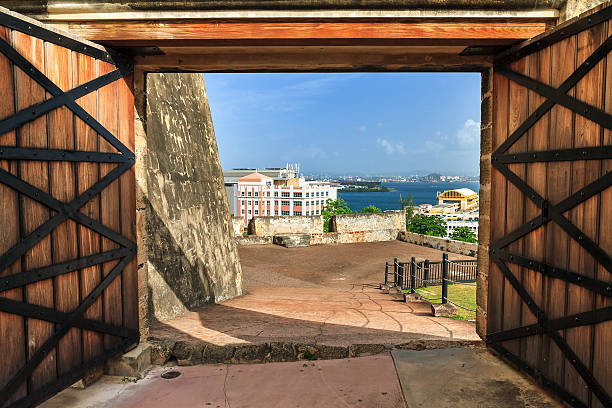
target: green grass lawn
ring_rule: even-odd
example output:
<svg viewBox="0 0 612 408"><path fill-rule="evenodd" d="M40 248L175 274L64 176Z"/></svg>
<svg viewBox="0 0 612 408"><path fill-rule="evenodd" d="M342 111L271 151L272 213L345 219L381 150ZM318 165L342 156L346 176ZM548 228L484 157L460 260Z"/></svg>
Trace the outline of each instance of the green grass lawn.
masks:
<svg viewBox="0 0 612 408"><path fill-rule="evenodd" d="M467 308L475 310L476 308L476 286L470 283L470 286L461 284L448 284L448 299L457 304ZM442 285L435 285L417 289L418 293L425 298L441 298ZM464 309L458 308L458 316L447 316L451 318L463 320L475 320L475 313ZM432 303L441 303L441 300L433 300Z"/></svg>

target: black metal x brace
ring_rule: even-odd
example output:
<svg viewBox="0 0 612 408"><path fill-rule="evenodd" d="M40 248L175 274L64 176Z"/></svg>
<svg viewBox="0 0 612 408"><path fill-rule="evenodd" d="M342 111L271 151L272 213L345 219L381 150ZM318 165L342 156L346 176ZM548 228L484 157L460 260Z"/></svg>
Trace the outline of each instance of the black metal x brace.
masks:
<svg viewBox="0 0 612 408"><path fill-rule="evenodd" d="M557 345L562 352L585 382L591 391L594 393L604 406L612 406L612 399L582 361L559 333L555 330L546 333ZM507 279L529 309L536 317L538 321L537 325L542 327L546 326L548 320L545 313L537 304L509 269L505 262L495 255L493 255L493 260L500 269L506 279ZM492 340L487 339L490 344L500 344Z"/></svg>
<svg viewBox="0 0 612 408"><path fill-rule="evenodd" d="M92 198L132 167L132 163L123 163L111 171L99 181L74 200L68 204L62 203L47 193L16 177L7 171L0 169L0 182L39 202L56 211L56 214L0 256L0 271L7 268L27 251L39 242L61 223L69 218L97 232L124 247L131 249L135 248L135 243L97 221L78 211L83 206Z"/></svg>
<svg viewBox="0 0 612 408"><path fill-rule="evenodd" d="M564 213L582 202L599 193L612 185L612 172L607 173L595 181L570 196L556 205L552 206L532 188L505 165L496 161L492 161L493 166L497 169L524 194L532 200L538 207L542 208L542 213L494 242L491 247L494 250L503 248L519 239L523 236L547 223L552 220L568 233L573 239L593 256L607 271L612 271L612 258L591 239L565 217Z"/></svg>
<svg viewBox="0 0 612 408"><path fill-rule="evenodd" d="M612 307L607 307L596 310L584 312L551 320L544 321L529 325L522 326L517 328L491 333L487 335L487 341L494 342L498 342L518 339L535 335L549 333L554 331L561 330L599 323L612 319Z"/></svg>
<svg viewBox="0 0 612 408"><path fill-rule="evenodd" d="M528 257L510 252L502 249L496 249L492 251L497 257L505 262L509 262L529 269L538 272L543 275L553 278L562 280L569 283L586 288L606 297L612 297L612 282L608 282L582 275L572 271L567 270L563 268L555 267ZM0 284L1 287L1 279Z"/></svg>
<svg viewBox="0 0 612 408"><path fill-rule="evenodd" d="M81 86L86 93L73 99L65 101L65 106L86 123L110 144L124 155L126 161L135 157L133 153L110 132L80 106L75 100L82 96L95 91L113 81L107 82L95 82L104 77L99 77ZM56 98L64 94L64 92L30 62L20 54L9 44L4 40L0 38L0 53L4 54L10 60L24 72ZM107 80L110 79L110 75L115 76L119 74L123 77L130 74L133 70L132 65L128 65L108 74ZM21 111L25 113L25 117L30 121L38 117L36 112L32 115L32 107ZM87 156L83 161L102 161L90 159L102 153L95 152L91 152L89 159ZM3 130L0 128L0 135L12 129ZM36 152L44 149L27 149L32 152ZM69 155L73 154L75 151L63 151ZM28 109L30 112L30 117L28 117ZM8 128L10 123L5 124ZM102 154L108 155L109 153Z"/></svg>
<svg viewBox="0 0 612 408"><path fill-rule="evenodd" d="M55 331L30 358L27 362L7 383L0 391L0 401L6 401L17 389L32 373L36 368L57 345L62 337L79 322L82 316L85 312L122 271L135 255L135 251L129 255L122 258L83 301L79 305L75 310L66 315L61 325Z"/></svg>
<svg viewBox="0 0 612 408"><path fill-rule="evenodd" d="M612 37L609 37L559 86L558 91L564 94L574 87L588 72L612 50ZM551 99L546 99L502 144L493 152L492 156L496 157L504 153L540 119L555 105L555 101Z"/></svg>

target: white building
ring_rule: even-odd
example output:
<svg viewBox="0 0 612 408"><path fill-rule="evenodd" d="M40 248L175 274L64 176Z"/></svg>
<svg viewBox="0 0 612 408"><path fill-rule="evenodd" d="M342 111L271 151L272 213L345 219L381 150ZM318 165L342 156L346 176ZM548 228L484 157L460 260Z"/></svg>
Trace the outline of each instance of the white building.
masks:
<svg viewBox="0 0 612 408"><path fill-rule="evenodd" d="M231 196L227 194L234 216L243 216L245 228L252 217L259 216L320 215L325 207L328 199L337 200L337 188L329 183L316 181L307 181L302 177L270 177L258 172L254 172L237 179L233 186Z"/></svg>

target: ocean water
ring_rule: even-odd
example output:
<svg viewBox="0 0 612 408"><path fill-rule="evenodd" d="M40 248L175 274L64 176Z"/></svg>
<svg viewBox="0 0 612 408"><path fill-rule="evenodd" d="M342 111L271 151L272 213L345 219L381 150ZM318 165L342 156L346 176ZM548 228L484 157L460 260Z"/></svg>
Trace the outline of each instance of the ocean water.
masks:
<svg viewBox="0 0 612 408"><path fill-rule="evenodd" d="M338 198L342 198L353 211L358 211L369 205L373 205L383 210L394 210L399 209L399 198L400 194L404 196L412 195L415 204L437 204L437 195L446 190L462 188L469 188L479 193L479 182L417 182L415 183L382 183L383 186L395 189L395 191L384 193L379 192L369 193L346 193L338 192Z"/></svg>

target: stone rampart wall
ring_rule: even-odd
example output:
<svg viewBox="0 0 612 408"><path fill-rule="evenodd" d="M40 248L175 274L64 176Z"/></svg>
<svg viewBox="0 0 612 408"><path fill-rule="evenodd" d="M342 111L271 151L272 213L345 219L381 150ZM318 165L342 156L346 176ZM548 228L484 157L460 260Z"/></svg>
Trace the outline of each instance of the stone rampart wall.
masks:
<svg viewBox="0 0 612 408"><path fill-rule="evenodd" d="M234 235L232 220L229 212L215 136L202 74L148 74L146 78L146 116L139 111L139 117L146 117L146 134L137 136L137 177L139 190L139 262L146 275L143 280L139 274L139 284L147 284L146 293L141 293L141 300L146 302L147 311L141 317L141 326L154 319L168 319L209 302L217 302L243 294L242 273Z"/></svg>
<svg viewBox="0 0 612 408"><path fill-rule="evenodd" d="M350 233L358 233L368 231L396 230L396 232L406 230L406 219L405 212L401 211L392 211L394 212L374 213L340 214L331 218L330 223L330 231L341 234ZM396 239L397 237L392 238Z"/></svg>
<svg viewBox="0 0 612 408"><path fill-rule="evenodd" d="M282 234L310 234L323 232L323 216L283 216L279 217L267 216L255 217L250 220L248 227L248 231L249 235L266 236L272 236Z"/></svg>
<svg viewBox="0 0 612 408"><path fill-rule="evenodd" d="M398 236L398 239L402 241L423 246L434 248L442 251L460 254L475 257L477 256L478 244L474 243L469 243L450 239L419 234L406 231L401 231Z"/></svg>

